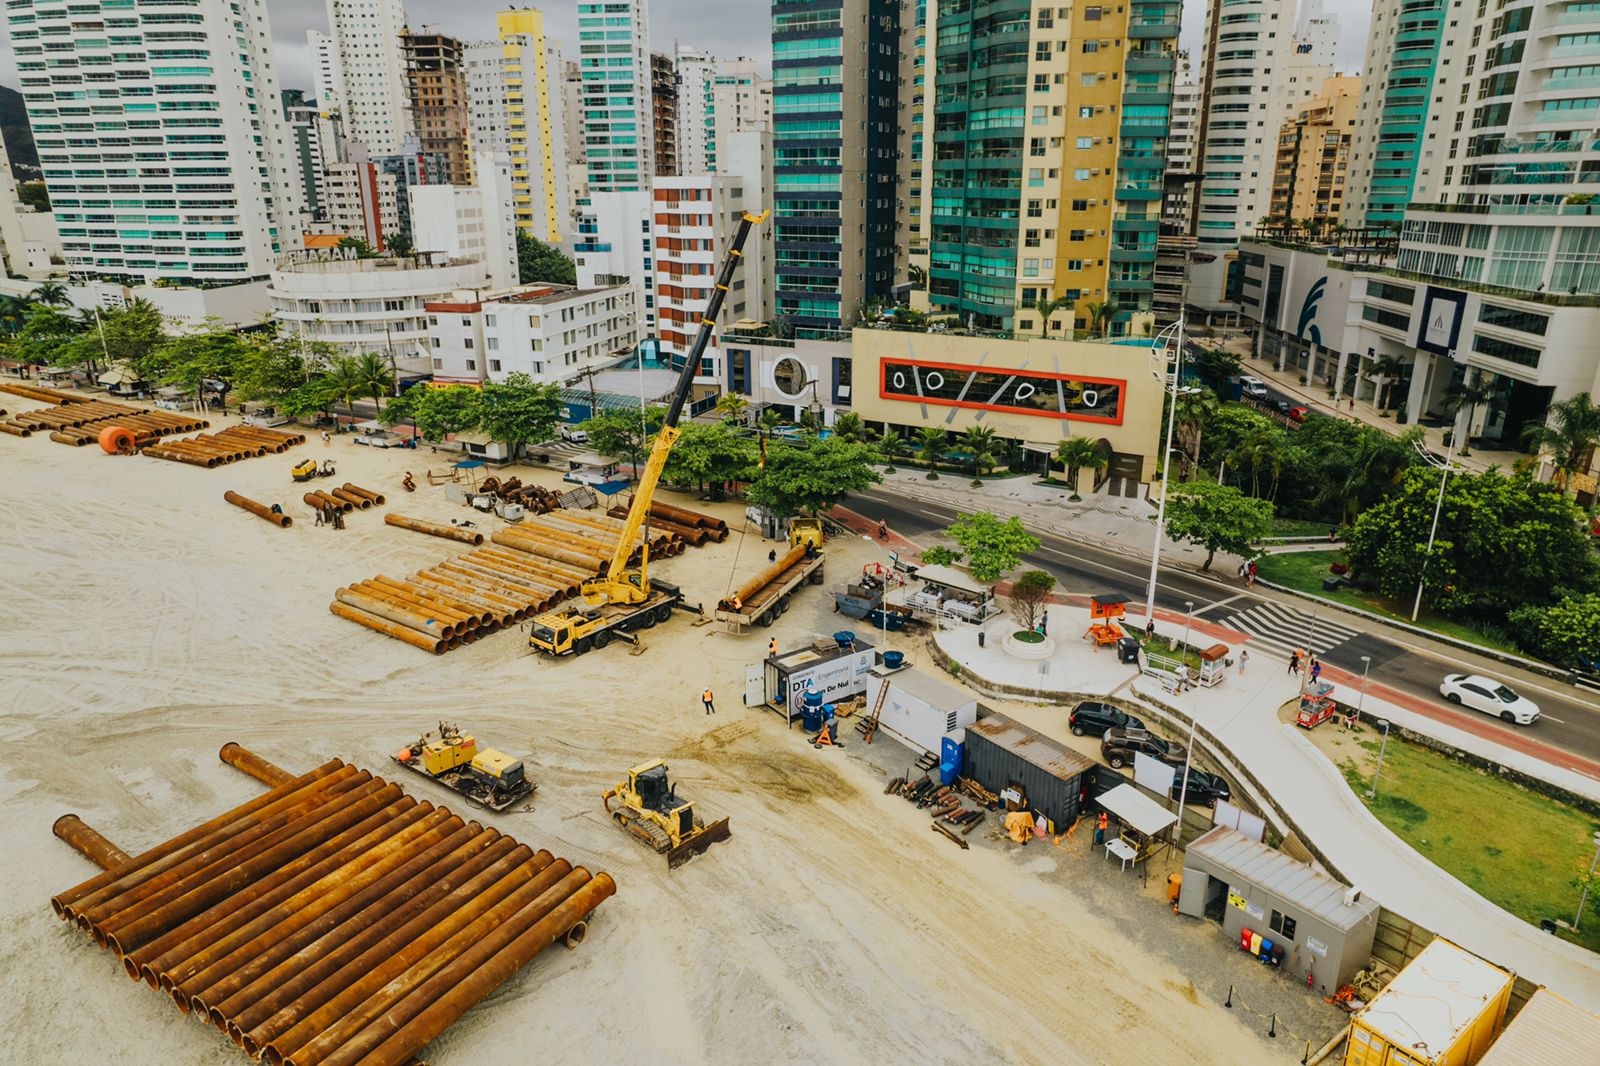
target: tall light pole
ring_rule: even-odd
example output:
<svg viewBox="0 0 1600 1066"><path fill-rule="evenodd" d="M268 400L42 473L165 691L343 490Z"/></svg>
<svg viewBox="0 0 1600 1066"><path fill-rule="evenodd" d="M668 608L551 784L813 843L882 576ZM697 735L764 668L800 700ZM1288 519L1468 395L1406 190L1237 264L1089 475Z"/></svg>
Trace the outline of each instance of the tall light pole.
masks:
<svg viewBox="0 0 1600 1066"><path fill-rule="evenodd" d="M1364 698L1367 688L1369 667L1370 669L1371 656L1367 655L1360 656L1363 666L1363 673L1360 693L1358 697L1357 716L1358 720L1364 706Z"/></svg>
<svg viewBox="0 0 1600 1066"><path fill-rule="evenodd" d="M1596 845L1596 852L1589 868L1589 876L1592 880L1598 865L1600 867L1600 831L1596 831L1593 838ZM1588 886L1586 882L1580 895L1580 899L1573 923L1574 932L1578 930L1582 912L1587 898Z"/></svg>
<svg viewBox="0 0 1600 1066"><path fill-rule="evenodd" d="M1443 497L1450 472L1457 434L1453 431L1444 461L1439 461L1418 444L1417 449L1422 458L1432 466L1442 471L1441 481L1424 558L1419 574L1419 579L1411 619L1414 623L1419 615L1427 564L1430 560L1442 509Z"/></svg>
<svg viewBox="0 0 1600 1066"><path fill-rule="evenodd" d="M1175 829L1174 844L1181 846L1184 813L1186 805L1187 786L1197 729L1198 685L1195 685L1195 704L1190 713L1191 724L1185 756L1178 807L1178 818ZM1186 673L1186 655L1195 603L1191 601L1186 601L1186 620L1184 641L1179 653L1180 663Z"/></svg>
<svg viewBox="0 0 1600 1066"><path fill-rule="evenodd" d="M1368 799L1376 799L1377 789L1391 723L1386 719L1380 719L1377 723L1383 731L1383 735L1378 762L1375 771L1372 789L1367 792Z"/></svg>
<svg viewBox="0 0 1600 1066"><path fill-rule="evenodd" d="M1159 562L1164 532L1164 517L1170 479L1169 463L1176 419L1176 404L1179 393L1186 334L1184 317L1181 309L1178 320L1158 333L1152 342L1151 353L1153 359L1159 358L1160 364L1151 370L1172 400L1162 453L1159 459L1162 472L1162 485L1155 525L1154 543L1150 573L1147 589L1145 617L1148 623L1153 623Z"/></svg>

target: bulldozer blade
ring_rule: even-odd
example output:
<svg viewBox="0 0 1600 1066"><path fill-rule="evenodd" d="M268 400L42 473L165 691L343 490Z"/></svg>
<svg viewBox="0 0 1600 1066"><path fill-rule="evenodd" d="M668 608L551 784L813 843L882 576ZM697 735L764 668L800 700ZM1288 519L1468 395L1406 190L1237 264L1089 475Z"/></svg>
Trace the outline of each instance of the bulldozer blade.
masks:
<svg viewBox="0 0 1600 1066"><path fill-rule="evenodd" d="M676 868L695 856L703 852L713 844L728 839L731 834L728 818L724 818L706 825L698 832L675 847L671 848L667 853L669 869Z"/></svg>

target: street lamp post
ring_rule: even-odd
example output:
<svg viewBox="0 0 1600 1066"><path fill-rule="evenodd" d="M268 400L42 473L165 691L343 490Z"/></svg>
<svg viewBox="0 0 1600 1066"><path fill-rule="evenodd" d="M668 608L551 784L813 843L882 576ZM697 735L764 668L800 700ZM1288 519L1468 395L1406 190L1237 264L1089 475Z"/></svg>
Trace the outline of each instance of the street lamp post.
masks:
<svg viewBox="0 0 1600 1066"><path fill-rule="evenodd" d="M1586 882L1580 895L1580 899L1573 923L1574 932L1578 930L1582 912L1585 904L1589 885ZM1596 831L1593 838L1596 845L1596 852L1589 868L1589 875L1592 880L1598 865L1600 867L1600 831Z"/></svg>
<svg viewBox="0 0 1600 1066"><path fill-rule="evenodd" d="M1164 531L1164 517L1170 479L1169 459L1171 454L1186 334L1184 318L1181 309L1178 320L1158 333L1152 342L1151 355L1161 357L1161 365L1154 370L1155 376L1163 382L1163 388L1173 398L1162 453L1159 459L1162 470L1162 486L1155 523L1154 546L1147 590L1145 615L1147 623L1153 623L1159 562ZM1175 347L1176 355L1169 357L1166 353L1169 347ZM1171 381L1167 381L1169 364L1171 368Z"/></svg>
<svg viewBox="0 0 1600 1066"><path fill-rule="evenodd" d="M1364 706L1364 698L1367 688L1369 668L1370 668L1371 656L1367 655L1360 656L1363 666L1363 671L1361 689L1358 697L1357 714L1358 720Z"/></svg>
<svg viewBox="0 0 1600 1066"><path fill-rule="evenodd" d="M1195 705L1190 711L1191 723L1186 751L1178 807L1178 818L1175 829L1175 844L1181 847L1181 840L1190 766L1197 732L1198 686L1196 685ZM1187 613L1183 645L1179 653L1180 664L1186 673L1186 655L1195 605L1193 601L1186 601L1185 605Z"/></svg>
<svg viewBox="0 0 1600 1066"><path fill-rule="evenodd" d="M1442 471L1441 481L1429 536L1421 569L1411 619L1412 623L1416 621L1419 614L1427 565L1430 560L1442 509L1443 497L1450 472L1457 434L1452 432L1450 441L1445 458L1441 463L1419 446L1417 450L1428 463Z"/></svg>
<svg viewBox="0 0 1600 1066"><path fill-rule="evenodd" d="M1390 728L1390 722L1386 719L1380 719L1377 723L1383 731L1383 735L1378 762L1375 771L1372 789L1367 792L1368 799L1376 799L1377 789Z"/></svg>

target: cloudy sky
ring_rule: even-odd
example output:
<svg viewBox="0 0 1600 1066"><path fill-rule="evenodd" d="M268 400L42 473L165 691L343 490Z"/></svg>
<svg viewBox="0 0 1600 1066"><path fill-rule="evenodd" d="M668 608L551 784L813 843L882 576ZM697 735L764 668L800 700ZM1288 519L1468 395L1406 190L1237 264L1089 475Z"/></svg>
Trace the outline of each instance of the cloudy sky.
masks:
<svg viewBox="0 0 1600 1066"><path fill-rule="evenodd" d="M765 66L770 62L770 4L765 0L652 0L650 7L652 49L670 52L675 42L702 47L721 57L750 56ZM268 0L282 87L311 89L310 68L305 36L307 29L327 29L326 0ZM412 26L433 25L444 32L469 40L493 38L497 4L480 2L468 5L458 0L406 0L405 7ZM1326 9L1340 16L1342 33L1337 59L1340 70L1357 71L1362 60L1370 0L1325 0ZM576 0L557 0L538 5L546 14L547 32L560 41L570 56L576 52ZM1199 0L1185 0L1184 43L1193 50L1198 41L1204 6ZM17 84L9 47L0 51L0 83Z"/></svg>

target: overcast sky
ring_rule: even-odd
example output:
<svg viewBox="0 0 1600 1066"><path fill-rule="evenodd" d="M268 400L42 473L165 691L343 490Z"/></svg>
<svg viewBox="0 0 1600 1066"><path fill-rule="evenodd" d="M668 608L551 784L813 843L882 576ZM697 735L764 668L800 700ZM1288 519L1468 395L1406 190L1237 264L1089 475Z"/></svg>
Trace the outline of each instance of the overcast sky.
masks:
<svg viewBox="0 0 1600 1066"><path fill-rule="evenodd" d="M675 42L697 46L723 57L750 56L766 67L770 65L770 3L765 0L652 0L650 7L652 50L670 52ZM305 36L307 29L328 30L325 0L267 0L282 87L311 89L310 68ZM468 41L493 38L497 4L480 2L468 5L458 0L407 0L404 6L413 28L428 25ZM1336 61L1341 71L1356 72L1362 61L1371 0L1324 0L1326 10L1339 15L1342 35ZM547 33L559 40L570 57L576 53L576 0L561 0L535 5L546 13ZM1185 0L1184 43L1193 52L1199 38L1204 6L1200 0ZM17 85L10 47L0 50L0 82Z"/></svg>

